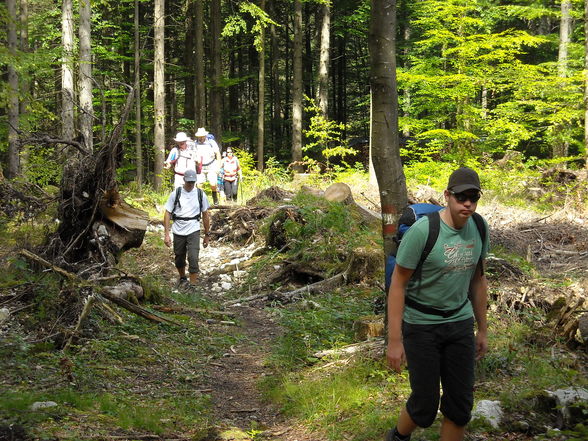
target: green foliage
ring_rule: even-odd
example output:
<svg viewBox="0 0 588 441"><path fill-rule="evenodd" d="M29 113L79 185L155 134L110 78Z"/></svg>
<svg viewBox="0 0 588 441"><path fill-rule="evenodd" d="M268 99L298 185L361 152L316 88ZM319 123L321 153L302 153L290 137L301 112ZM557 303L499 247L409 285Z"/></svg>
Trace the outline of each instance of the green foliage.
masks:
<svg viewBox="0 0 588 441"><path fill-rule="evenodd" d="M254 46L258 52L262 49L264 43L261 37L262 32L270 25L276 26L280 26L278 23L271 19L269 15L255 4L248 1L244 1L239 4L239 9L240 15L235 14L228 17L224 28L222 32L222 37L229 37L247 32L248 28L247 18L253 20L250 33L254 35Z"/></svg>
<svg viewBox="0 0 588 441"><path fill-rule="evenodd" d="M335 122L326 118L321 112L319 107L315 104L314 100L306 96L307 105L305 109L310 115L310 124L308 129L303 131L306 136L312 141L303 146L303 151L322 155L326 160L328 168L331 158L339 157L344 160L345 156L357 154L357 150L348 147L342 139L342 134L345 130L345 124ZM312 160L309 158L304 159L308 162Z"/></svg>

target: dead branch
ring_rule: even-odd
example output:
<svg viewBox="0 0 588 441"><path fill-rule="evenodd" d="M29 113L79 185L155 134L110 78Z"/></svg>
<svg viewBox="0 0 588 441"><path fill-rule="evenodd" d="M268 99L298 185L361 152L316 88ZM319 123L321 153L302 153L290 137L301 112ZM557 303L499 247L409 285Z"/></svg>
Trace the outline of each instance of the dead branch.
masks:
<svg viewBox="0 0 588 441"><path fill-rule="evenodd" d="M32 261L52 270L53 271L70 280L76 280L79 278L74 274L69 272L57 266L52 264L46 260L39 256L25 249L21 249L18 253L19 254L27 259Z"/></svg>
<svg viewBox="0 0 588 441"><path fill-rule="evenodd" d="M180 306L168 306L154 305L152 308L158 311L170 313L207 314L213 315L230 316L235 316L235 313L224 311L209 310L204 308L191 308Z"/></svg>
<svg viewBox="0 0 588 441"><path fill-rule="evenodd" d="M154 314L143 308L117 296L114 294L107 288L96 285L86 280L81 279L74 274L66 271L50 263L44 259L27 250L22 250L18 253L50 269L71 281L78 282L76 283L90 285L94 291L101 295L105 298L135 314L154 322L161 323L170 323L178 326L182 326L181 324L172 320Z"/></svg>
<svg viewBox="0 0 588 441"><path fill-rule="evenodd" d="M340 348L327 350L319 351L312 355L317 358L333 357L343 355L355 354L368 352L375 351L384 351L385 347L385 340L382 338L377 338L363 342L349 345Z"/></svg>
<svg viewBox="0 0 588 441"><path fill-rule="evenodd" d="M70 334L68 339L62 350L63 352L67 352L75 336L79 331L83 322L88 315L92 307L96 300L96 295L94 294L87 297L84 302L84 307L81 313L78 318L77 324Z"/></svg>

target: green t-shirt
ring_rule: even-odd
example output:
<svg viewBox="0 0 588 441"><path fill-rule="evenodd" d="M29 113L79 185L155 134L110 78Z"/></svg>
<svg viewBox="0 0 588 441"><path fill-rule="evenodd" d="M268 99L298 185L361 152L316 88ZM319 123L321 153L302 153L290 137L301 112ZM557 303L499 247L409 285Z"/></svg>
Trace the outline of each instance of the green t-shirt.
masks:
<svg viewBox="0 0 588 441"><path fill-rule="evenodd" d="M406 294L421 304L443 310L451 310L457 308L464 303L468 295L469 286L481 254L485 257L488 251L489 244L488 240L489 234L486 221L486 240L483 245L481 237L474 221L471 217L461 230L454 229L440 220L440 229L438 238L432 250L423 264L421 278L413 277L408 285ZM428 237L429 223L428 217L425 216L417 221L404 235L397 253L397 264L409 269L416 269ZM467 302L461 310L449 317L445 317L423 313L412 308L405 306L404 315L404 321L413 324L430 324L460 321L472 317L473 313L471 303Z"/></svg>

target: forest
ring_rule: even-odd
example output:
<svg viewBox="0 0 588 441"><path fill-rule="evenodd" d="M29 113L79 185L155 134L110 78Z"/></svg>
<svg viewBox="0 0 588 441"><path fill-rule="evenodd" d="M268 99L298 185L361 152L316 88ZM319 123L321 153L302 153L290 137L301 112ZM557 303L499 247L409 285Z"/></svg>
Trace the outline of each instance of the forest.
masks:
<svg viewBox="0 0 588 441"><path fill-rule="evenodd" d="M170 1L6 0L1 9L0 149L0 440L114 440L379 441L393 428L411 390L407 369L395 372L386 364L384 263L391 254L401 212L410 203L444 204L448 177L460 166L478 170L482 190L477 210L489 225L490 251L485 262L488 285L488 353L475 364L474 413L465 433L465 441L585 441L588 437L588 85L588 1L406 0L202 0ZM230 146L242 167L236 199L212 205L212 185L201 185L211 202L209 245L200 250L200 276L194 288L181 287L171 250L164 242L166 203L173 189L174 171L163 166L181 131L191 139L201 127L213 134L223 154ZM440 441L441 416L429 427L415 430L412 440Z"/></svg>

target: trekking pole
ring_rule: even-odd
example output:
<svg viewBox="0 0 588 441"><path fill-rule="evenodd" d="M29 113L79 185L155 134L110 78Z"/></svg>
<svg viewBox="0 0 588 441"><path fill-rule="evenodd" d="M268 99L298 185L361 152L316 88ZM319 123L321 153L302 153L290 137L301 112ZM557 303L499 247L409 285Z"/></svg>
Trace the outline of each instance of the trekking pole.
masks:
<svg viewBox="0 0 588 441"><path fill-rule="evenodd" d="M243 193L242 183L242 179L239 179L239 184L238 182L239 188L239 189L241 200L241 204L244 204Z"/></svg>

